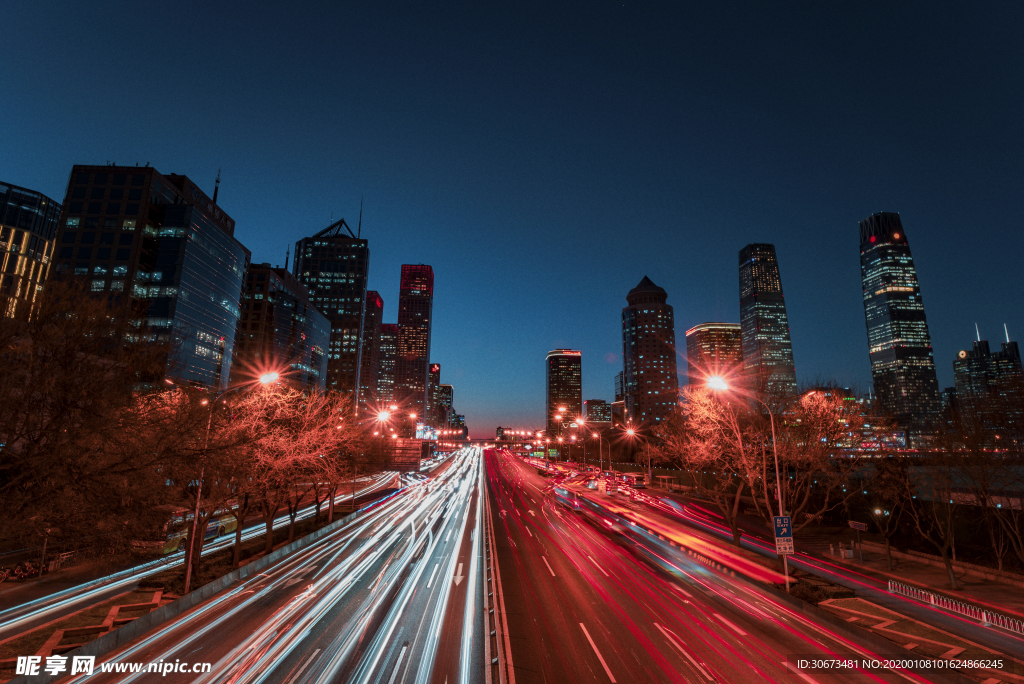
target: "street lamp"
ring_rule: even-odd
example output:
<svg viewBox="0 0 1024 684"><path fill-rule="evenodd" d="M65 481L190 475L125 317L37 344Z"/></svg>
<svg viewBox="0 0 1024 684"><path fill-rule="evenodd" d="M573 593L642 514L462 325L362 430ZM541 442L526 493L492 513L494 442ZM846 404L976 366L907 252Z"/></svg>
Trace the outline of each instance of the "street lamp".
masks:
<svg viewBox="0 0 1024 684"><path fill-rule="evenodd" d="M192 525L191 538L188 550L184 588L184 594L189 593L192 568L195 550L199 513L203 483L205 476L205 463L203 463L200 474ZM238 386L224 389L215 396L212 401L202 400L201 405L210 405L208 423L204 443L204 456L208 450L212 426L213 411L218 401L228 393L249 387L255 383L245 383ZM274 371L261 374L258 381L261 385L266 386L277 382L280 377L279 373ZM168 384L175 385L173 381L165 379Z"/></svg>
<svg viewBox="0 0 1024 684"><path fill-rule="evenodd" d="M750 398L766 408L769 414L771 429L773 453L775 464L775 471L777 483L777 494L779 505L779 516L784 517L784 494L781 486L781 482L777 449L773 411L769 405L758 397L744 393L743 396ZM708 379L706 386L713 390L720 391L728 391L729 387L725 379L719 376L714 376ZM790 584L788 572L788 558L787 554L782 554L786 581L787 594L790 590ZM783 400L782 404L800 396L798 395Z"/></svg>

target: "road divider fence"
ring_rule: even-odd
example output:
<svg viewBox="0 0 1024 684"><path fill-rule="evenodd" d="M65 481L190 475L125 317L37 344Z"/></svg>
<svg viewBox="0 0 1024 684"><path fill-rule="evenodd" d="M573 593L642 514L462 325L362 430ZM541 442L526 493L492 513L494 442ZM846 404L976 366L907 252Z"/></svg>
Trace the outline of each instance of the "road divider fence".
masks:
<svg viewBox="0 0 1024 684"><path fill-rule="evenodd" d="M917 587L896 581L890 580L888 589L889 593L906 596L941 609L961 614L979 621L986 626L993 626L1019 634L1024 635L1024 621L997 613Z"/></svg>

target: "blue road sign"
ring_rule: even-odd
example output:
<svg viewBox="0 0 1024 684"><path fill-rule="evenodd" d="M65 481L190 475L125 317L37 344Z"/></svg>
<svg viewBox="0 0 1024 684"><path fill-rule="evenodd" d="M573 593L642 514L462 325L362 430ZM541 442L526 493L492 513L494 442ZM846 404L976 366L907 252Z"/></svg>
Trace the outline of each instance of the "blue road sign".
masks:
<svg viewBox="0 0 1024 684"><path fill-rule="evenodd" d="M793 533L791 523L791 518L788 516L774 516L775 537L792 537Z"/></svg>

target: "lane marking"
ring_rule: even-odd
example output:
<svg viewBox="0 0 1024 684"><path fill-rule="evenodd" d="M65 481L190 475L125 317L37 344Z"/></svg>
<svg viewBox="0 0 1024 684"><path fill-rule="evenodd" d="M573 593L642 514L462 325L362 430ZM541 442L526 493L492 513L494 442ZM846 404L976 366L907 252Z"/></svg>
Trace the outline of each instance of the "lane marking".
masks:
<svg viewBox="0 0 1024 684"><path fill-rule="evenodd" d="M294 675L290 678L287 684L293 684L304 671L320 651L321 649L317 648L310 656Z"/></svg>
<svg viewBox="0 0 1024 684"><path fill-rule="evenodd" d="M715 617L716 617L726 625L736 632L740 635L745 636L748 634L737 626L718 613L714 613Z"/></svg>
<svg viewBox="0 0 1024 684"><path fill-rule="evenodd" d="M429 589L431 585L437 571L439 567L439 563L438 562L435 566L435 567L430 576L427 586Z"/></svg>
<svg viewBox="0 0 1024 684"><path fill-rule="evenodd" d="M407 645L404 645L400 653L391 677L388 684L394 684L397 675L402 661L408 647Z"/></svg>
<svg viewBox="0 0 1024 684"><path fill-rule="evenodd" d="M547 567L552 577L556 576L547 560L545 556L542 556L542 559Z"/></svg>
<svg viewBox="0 0 1024 684"><path fill-rule="evenodd" d="M695 668L711 681L715 680L689 653L663 628L657 623L653 623L672 645L688 659Z"/></svg>
<svg viewBox="0 0 1024 684"><path fill-rule="evenodd" d="M675 584L672 584L673 588L674 588L681 593L690 598L692 598L692 595L682 588Z"/></svg>
<svg viewBox="0 0 1024 684"><path fill-rule="evenodd" d="M579 622L581 628L602 665L612 684L616 684L616 679L615 679L593 640L589 634L584 624Z"/></svg>
<svg viewBox="0 0 1024 684"><path fill-rule="evenodd" d="M597 566L600 571L607 577L611 577L610 576L592 557L588 555L588 559Z"/></svg>
<svg viewBox="0 0 1024 684"><path fill-rule="evenodd" d="M457 587L465 577L462 575L463 563L459 563L458 568L456 574L453 579Z"/></svg>
<svg viewBox="0 0 1024 684"><path fill-rule="evenodd" d="M452 532L452 531L450 528L445 539L445 543L447 544L451 536Z"/></svg>
<svg viewBox="0 0 1024 684"><path fill-rule="evenodd" d="M524 528L531 537L533 537L533 536L528 527L524 527Z"/></svg>
<svg viewBox="0 0 1024 684"><path fill-rule="evenodd" d="M531 516L535 517L535 514L533 510L531 509L528 510L528 511Z"/></svg>

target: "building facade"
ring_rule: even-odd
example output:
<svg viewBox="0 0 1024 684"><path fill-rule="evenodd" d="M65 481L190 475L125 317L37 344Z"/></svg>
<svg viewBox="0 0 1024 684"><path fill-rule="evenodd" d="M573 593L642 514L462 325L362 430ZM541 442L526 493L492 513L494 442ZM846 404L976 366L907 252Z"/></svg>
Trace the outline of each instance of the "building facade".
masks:
<svg viewBox="0 0 1024 684"><path fill-rule="evenodd" d="M359 385L360 357L369 260L368 241L355 235L344 220L340 219L315 235L296 241L292 272L309 291L311 303L331 322L331 334L328 363L327 389L348 393L355 401Z"/></svg>
<svg viewBox="0 0 1024 684"><path fill-rule="evenodd" d="M381 332L383 312L383 300L377 291L368 291L365 300L363 331L361 341L361 355L359 413L375 413L381 402L379 393L381 358Z"/></svg>
<svg viewBox="0 0 1024 684"><path fill-rule="evenodd" d="M324 390L326 385L330 322L310 303L307 289L288 270L263 263L250 265L247 271L240 304L241 311L231 372L231 384L250 382L264 372L277 371L292 384L302 388Z"/></svg>
<svg viewBox="0 0 1024 684"><path fill-rule="evenodd" d="M790 332L779 267L774 246L770 244L749 244L739 251L740 318L743 365L745 380L755 391L764 391L782 398L797 395L797 384Z"/></svg>
<svg viewBox="0 0 1024 684"><path fill-rule="evenodd" d="M960 351L953 363L955 383L955 402L962 406L971 408L984 415L990 423L1011 426L1018 432L1021 427L1022 411L1024 411L1024 370L1017 341L1010 341L1007 334L1007 340L1001 344L1001 351L992 352L987 339L974 341L973 349Z"/></svg>
<svg viewBox="0 0 1024 684"><path fill-rule="evenodd" d="M594 399L584 401L584 412L586 419L586 424L590 426L597 424L598 427L605 426L610 426L612 418L611 405L607 401Z"/></svg>
<svg viewBox="0 0 1024 684"><path fill-rule="evenodd" d="M545 362L546 368L546 428L548 437L553 438L561 434L564 425L568 425L576 417L582 415L581 366L581 352L576 350L557 349L547 353Z"/></svg>
<svg viewBox="0 0 1024 684"><path fill-rule="evenodd" d="M878 405L906 431L908 441L913 447L919 436L927 434L939 413L941 404L932 347L918 280L907 238L898 213L881 212L872 215L860 222L861 269L864 307L874 390Z"/></svg>
<svg viewBox="0 0 1024 684"><path fill-rule="evenodd" d="M125 305L125 310L148 338L169 345L166 374L181 381L213 388L226 388L232 363L242 284L251 255L234 236L235 223L217 204L217 190L211 199L185 175L161 174L149 167L92 166L76 165L72 169L58 229L52 275L59 278L74 277L84 280L92 292Z"/></svg>
<svg viewBox="0 0 1024 684"><path fill-rule="evenodd" d="M743 373L743 356L741 326L736 323L718 323L711 322L699 324L685 332L687 357L688 383L693 386L701 386L711 377L721 377L736 382L740 380Z"/></svg>
<svg viewBox="0 0 1024 684"><path fill-rule="evenodd" d="M401 266L401 276L399 298L397 354L395 373L394 400L410 412L423 417L429 405L428 388L428 372L431 337L431 325L434 278L432 268L428 265L414 265L406 264Z"/></svg>
<svg viewBox="0 0 1024 684"><path fill-rule="evenodd" d="M428 401L426 414L423 421L432 427L439 427L440 418L437 401L438 399L437 394L440 383L440 375L441 369L440 364L430 364L428 371L428 376L427 391Z"/></svg>
<svg viewBox="0 0 1024 684"><path fill-rule="evenodd" d="M395 399L394 387L395 383L395 371L397 362L398 338L398 324L382 324L380 336L380 367L378 381L378 394L382 405L390 405Z"/></svg>
<svg viewBox="0 0 1024 684"><path fill-rule="evenodd" d="M453 405L453 386L449 384L439 384L436 391L435 398L435 409L438 421L437 426L440 429L449 429L453 427L454 410Z"/></svg>
<svg viewBox="0 0 1024 684"><path fill-rule="evenodd" d="M57 229L62 208L60 204L40 193L0 181L0 318L14 316L20 312L29 313L48 276Z"/></svg>
<svg viewBox="0 0 1024 684"><path fill-rule="evenodd" d="M626 420L636 424L654 424L665 420L676 407L678 399L678 384L673 307L667 304L667 293L645 276L627 295L628 306L622 310L623 356L624 364L624 393Z"/></svg>

